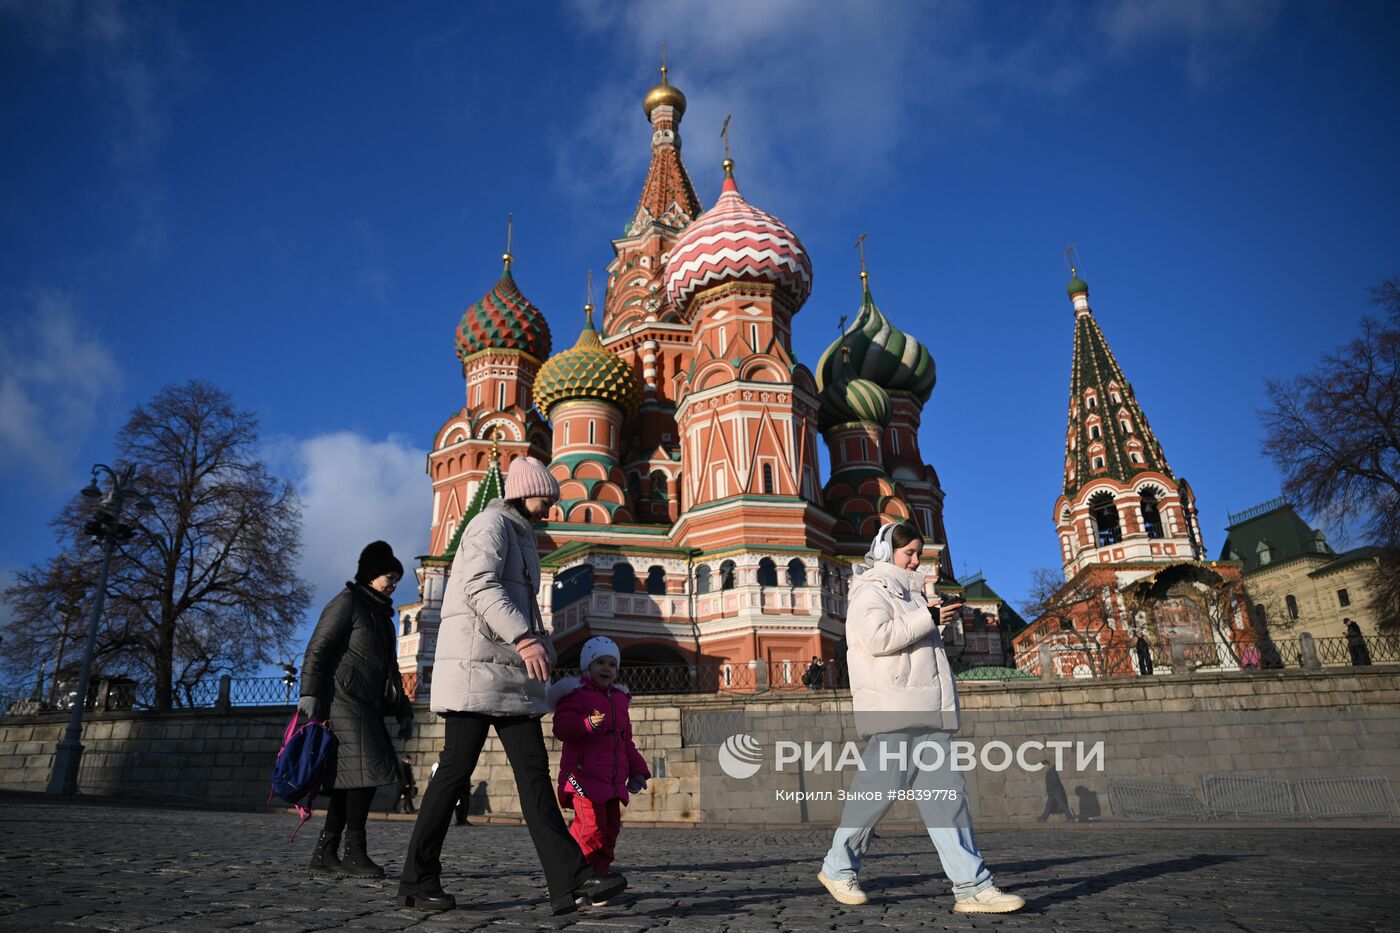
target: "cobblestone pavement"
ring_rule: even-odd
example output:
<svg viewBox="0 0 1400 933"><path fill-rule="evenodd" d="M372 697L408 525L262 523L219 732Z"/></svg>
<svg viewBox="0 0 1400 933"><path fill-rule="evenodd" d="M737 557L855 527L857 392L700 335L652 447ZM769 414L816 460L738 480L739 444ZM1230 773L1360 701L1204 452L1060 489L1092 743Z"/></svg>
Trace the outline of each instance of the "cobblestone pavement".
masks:
<svg viewBox="0 0 1400 933"><path fill-rule="evenodd" d="M384 882L312 881L304 870L320 819L288 844L295 818L286 814L198 811L111 805L51 803L14 797L0 800L0 930L61 931L333 930L419 931L553 929L629 931L983 930L1146 931L1328 931L1400 931L1395 912L1400 829L1080 827L980 833L979 840L1000 884L1027 897L1028 909L1017 915L970 917L952 913L949 886L925 837L890 833L877 838L862 876L872 903L852 909L835 904L814 879L829 836L815 832L624 829L618 854L632 887L612 905L554 919L546 910L542 879L524 828L504 826L453 827L445 851L446 887L463 905L456 911L430 916L395 908L393 874L411 832L411 822L371 821L370 853L391 871Z"/></svg>

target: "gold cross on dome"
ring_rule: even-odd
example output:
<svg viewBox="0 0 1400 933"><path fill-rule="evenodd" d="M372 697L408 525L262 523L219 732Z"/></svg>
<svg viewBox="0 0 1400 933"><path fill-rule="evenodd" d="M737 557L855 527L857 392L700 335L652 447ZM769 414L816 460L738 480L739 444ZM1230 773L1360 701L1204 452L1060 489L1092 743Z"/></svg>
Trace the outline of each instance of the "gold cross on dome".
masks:
<svg viewBox="0 0 1400 933"><path fill-rule="evenodd" d="M1071 243L1064 251L1064 256L1070 271L1072 277L1078 274L1078 268L1080 261L1077 248L1077 244Z"/></svg>
<svg viewBox="0 0 1400 933"><path fill-rule="evenodd" d="M721 133L725 148L725 159L728 160L731 158L730 152L729 133L729 126L732 115L726 115L723 123Z"/></svg>
<svg viewBox="0 0 1400 933"><path fill-rule="evenodd" d="M855 247L858 252L860 260L860 275L863 280L867 277L867 273L865 256L863 244L868 236L868 231L860 235L855 243Z"/></svg>

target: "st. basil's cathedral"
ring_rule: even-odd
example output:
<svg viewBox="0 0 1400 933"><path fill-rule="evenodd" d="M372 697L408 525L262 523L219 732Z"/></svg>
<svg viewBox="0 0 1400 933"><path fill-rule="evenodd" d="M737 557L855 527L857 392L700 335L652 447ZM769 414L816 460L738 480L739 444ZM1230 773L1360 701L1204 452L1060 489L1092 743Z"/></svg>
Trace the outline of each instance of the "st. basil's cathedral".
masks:
<svg viewBox="0 0 1400 933"><path fill-rule="evenodd" d="M954 581L938 474L919 452L919 426L935 384L935 363L928 349L883 314L862 271L863 298L853 321L811 370L792 353L792 327L811 291L813 269L800 239L780 219L744 199L730 158L717 202L704 210L681 157L680 125L687 101L662 68L661 82L644 97L652 155L636 211L613 246L600 322L589 304L574 345L555 354L549 325L517 283L509 251L496 286L462 315L454 337L465 385L465 404L437 431L427 463L434 493L429 549L418 570L420 601L401 607L400 667L409 680L429 685L438 615L450 566L465 523L500 490L511 461L527 454L545 461L561 486L561 499L537 530L543 561L539 603L565 666L586 638L604 633L622 645L629 665L703 666L727 683L798 684L810 658L842 658L846 584L881 523L909 520L926 535L925 563L940 562L943 590L964 591L971 620L953 637L963 665L1006 663L1009 649L1001 630L1014 613L982 580ZM831 475L822 482L818 437L828 445Z"/></svg>
<svg viewBox="0 0 1400 933"><path fill-rule="evenodd" d="M704 211L681 157L680 125L686 101L662 68L661 82L644 97L652 157L636 210L613 247L600 323L590 303L574 345L555 354L550 327L516 282L509 251L497 285L463 314L454 332L466 402L436 433L428 460L433 496L429 551L419 562L419 602L401 607L399 665L413 691L429 687L440 603L462 530L485 503L500 495L510 462L526 454L545 461L561 486L561 499L536 531L543 557L539 604L566 667L589 636L607 634L623 647L628 664L671 671L676 685L747 688L798 686L810 658L844 659L845 592L853 569L882 523L908 520L926 536L924 564L939 563L939 591L963 594L969 610L943 637L960 668L1011 664L1036 671L1048 644L1059 676L1093 676L1134 670L1131 643L1143 632L1164 652L1170 642L1196 645L1228 663L1253 636L1237 563L1206 561L1191 487L1174 473L1088 305L1088 287L1073 268L1069 291L1075 325L1063 491L1053 510L1066 580L1053 611L1028 626L980 577L954 578L938 474L920 452L919 429L936 380L930 351L878 308L865 270L856 317L810 370L792 353L792 323L811 293L813 266L799 238L780 219L745 200L728 157L718 200ZM822 480L818 436L829 451L830 476Z"/></svg>

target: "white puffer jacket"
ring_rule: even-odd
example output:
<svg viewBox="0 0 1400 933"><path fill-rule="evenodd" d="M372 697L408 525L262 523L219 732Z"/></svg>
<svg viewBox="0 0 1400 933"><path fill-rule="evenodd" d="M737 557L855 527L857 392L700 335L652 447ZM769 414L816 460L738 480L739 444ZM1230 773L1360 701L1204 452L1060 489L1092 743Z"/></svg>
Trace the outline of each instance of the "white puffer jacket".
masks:
<svg viewBox="0 0 1400 933"><path fill-rule="evenodd" d="M847 616L848 665L857 728L862 736L907 729L955 732L958 726L958 704L955 684L935 619L918 585L923 575L901 570L885 560L853 578Z"/></svg>

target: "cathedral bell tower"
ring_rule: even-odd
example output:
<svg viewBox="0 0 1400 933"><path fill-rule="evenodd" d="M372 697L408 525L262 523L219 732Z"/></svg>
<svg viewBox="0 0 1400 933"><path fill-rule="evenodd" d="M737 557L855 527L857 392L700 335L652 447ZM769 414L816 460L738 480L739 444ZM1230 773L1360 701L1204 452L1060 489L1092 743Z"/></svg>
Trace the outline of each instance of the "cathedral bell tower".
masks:
<svg viewBox="0 0 1400 933"><path fill-rule="evenodd" d="M1185 480L1174 475L1129 382L1108 345L1090 307L1088 286L1072 265L1068 294L1073 308L1075 327L1065 452L1064 491L1055 504L1054 516L1067 580L1090 565L1140 561L1157 562L1205 559L1193 492Z"/></svg>

